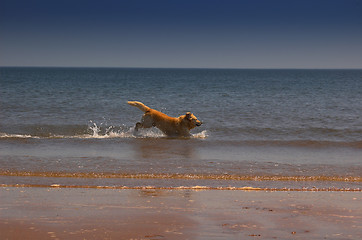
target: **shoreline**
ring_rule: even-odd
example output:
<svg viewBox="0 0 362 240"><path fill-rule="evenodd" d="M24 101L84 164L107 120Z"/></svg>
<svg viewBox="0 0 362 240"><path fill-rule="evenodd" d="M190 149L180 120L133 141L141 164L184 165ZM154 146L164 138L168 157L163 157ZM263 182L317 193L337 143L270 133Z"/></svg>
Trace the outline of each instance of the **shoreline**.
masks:
<svg viewBox="0 0 362 240"><path fill-rule="evenodd" d="M277 192L362 192L362 189L358 188L336 188L332 187L326 188L318 188L314 187L308 188L309 187L297 188L269 188L251 187L247 186L243 187L238 187L226 186L222 187L200 186L185 186L171 187L141 186L107 186L85 185L66 185L54 184L50 185L34 184L0 184L0 188L44 188L67 189L97 189L120 190L182 190L193 190L198 191L202 190L223 191L254 191Z"/></svg>
<svg viewBox="0 0 362 240"><path fill-rule="evenodd" d="M0 187L1 200L0 205L0 231L3 239L19 239L23 238L46 239L200 239L344 239L362 239L362 213L361 204L362 196L360 192L351 192L271 191L246 189L231 191L196 189L146 189L62 188L56 186L52 187Z"/></svg>

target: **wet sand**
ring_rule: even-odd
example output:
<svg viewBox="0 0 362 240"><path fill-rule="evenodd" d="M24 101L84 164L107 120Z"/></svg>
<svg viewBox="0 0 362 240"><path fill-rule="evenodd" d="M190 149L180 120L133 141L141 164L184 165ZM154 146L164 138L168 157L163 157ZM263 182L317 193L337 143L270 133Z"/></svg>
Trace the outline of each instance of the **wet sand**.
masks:
<svg viewBox="0 0 362 240"><path fill-rule="evenodd" d="M133 189L123 190L118 189L48 188L27 187L29 188L4 187L0 189L0 239L206 239L362 239L362 192L287 192L212 190L175 190L147 189L137 190Z"/></svg>

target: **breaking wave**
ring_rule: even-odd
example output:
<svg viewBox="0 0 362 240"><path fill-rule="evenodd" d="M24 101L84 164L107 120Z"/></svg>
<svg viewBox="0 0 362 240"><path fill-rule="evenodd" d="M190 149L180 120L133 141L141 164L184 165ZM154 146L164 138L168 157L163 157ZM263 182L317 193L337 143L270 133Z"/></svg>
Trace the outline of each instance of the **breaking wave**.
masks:
<svg viewBox="0 0 362 240"><path fill-rule="evenodd" d="M90 121L90 123L88 126L82 125L66 125L62 126L60 125L56 126L52 125L39 125L31 126L26 128L26 133L4 133L0 132L0 139L58 139L100 139L123 138L164 138L168 137L159 130L155 128L149 129L140 129L137 133L134 131L134 127L128 127L124 125L120 126L107 126L103 124L98 124L94 122ZM208 137L208 133L205 129L204 131L197 133L192 134L191 137L192 138L204 139Z"/></svg>

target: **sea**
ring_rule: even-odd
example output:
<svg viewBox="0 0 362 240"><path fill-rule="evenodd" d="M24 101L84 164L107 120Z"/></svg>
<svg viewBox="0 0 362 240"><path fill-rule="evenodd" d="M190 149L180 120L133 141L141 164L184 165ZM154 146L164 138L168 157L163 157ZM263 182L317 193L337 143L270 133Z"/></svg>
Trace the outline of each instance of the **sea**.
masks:
<svg viewBox="0 0 362 240"><path fill-rule="evenodd" d="M158 69L136 68L86 68L0 67L0 186L76 188L145 189L195 189L291 191L362 191L362 70L264 69ZM156 128L144 129L135 134L134 127L144 114L138 109L127 104L129 100L139 101L172 117L177 117L190 111L204 124L193 129L189 138L169 138Z"/></svg>

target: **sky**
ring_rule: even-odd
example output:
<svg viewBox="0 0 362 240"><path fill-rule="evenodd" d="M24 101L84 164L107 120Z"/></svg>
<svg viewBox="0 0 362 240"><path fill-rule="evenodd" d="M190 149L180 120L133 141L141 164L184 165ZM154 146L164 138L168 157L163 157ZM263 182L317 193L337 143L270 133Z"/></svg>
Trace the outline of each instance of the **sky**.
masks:
<svg viewBox="0 0 362 240"><path fill-rule="evenodd" d="M0 66L100 67L195 68L362 68L362 0L199 0L104 0L100 1L86 0L64 0L60 1L42 0L0 0Z"/></svg>

